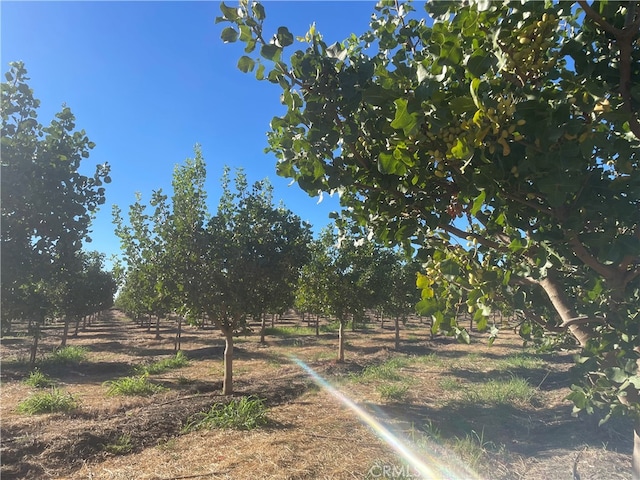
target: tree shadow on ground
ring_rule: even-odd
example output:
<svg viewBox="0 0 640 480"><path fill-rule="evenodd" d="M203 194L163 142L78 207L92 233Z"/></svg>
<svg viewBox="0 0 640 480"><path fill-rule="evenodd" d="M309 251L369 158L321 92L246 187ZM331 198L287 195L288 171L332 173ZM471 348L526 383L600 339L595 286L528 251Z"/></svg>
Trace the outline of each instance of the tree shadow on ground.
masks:
<svg viewBox="0 0 640 480"><path fill-rule="evenodd" d="M570 415L571 407L567 406L534 411L520 409L508 404L484 405L461 401L451 401L439 408L405 403L381 404L366 403L364 407L379 419L386 426L397 431L424 433L426 437L447 440L465 438L472 433L496 446L502 446L512 453L539 458L553 454L553 450L564 449L577 450L586 446L601 448L630 455L632 451L632 430L629 424L620 419L615 419L599 427L595 418L575 418Z"/></svg>
<svg viewBox="0 0 640 480"><path fill-rule="evenodd" d="M453 367L446 374L471 383L483 384L490 380L507 380L515 377L525 379L532 386L543 391L548 391L563 388L571 384L571 374L568 372L557 371L547 368L519 368L476 370Z"/></svg>

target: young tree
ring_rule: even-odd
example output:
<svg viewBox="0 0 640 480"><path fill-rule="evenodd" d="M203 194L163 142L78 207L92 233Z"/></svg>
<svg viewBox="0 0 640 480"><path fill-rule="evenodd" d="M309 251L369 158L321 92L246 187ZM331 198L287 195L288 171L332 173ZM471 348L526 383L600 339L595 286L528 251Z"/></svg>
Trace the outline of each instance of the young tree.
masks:
<svg viewBox="0 0 640 480"><path fill-rule="evenodd" d="M79 173L80 164L94 146L83 130L75 131L75 117L65 105L46 128L37 121L37 110L40 104L28 84L27 70L22 62L12 62L10 71L5 74L7 82L2 84L2 158L1 162L2 230L2 315L3 323L12 319L29 319L33 324L34 346L31 357L34 362L40 328L45 318L64 311L68 307L73 283L82 272L80 253L83 241L87 241L92 217L97 208L105 201L104 183L110 183L108 164L97 165L93 176L88 177Z"/></svg>
<svg viewBox="0 0 640 480"><path fill-rule="evenodd" d="M316 291L310 296L312 304L325 304L322 308L324 314L334 317L339 323L337 360L343 363L345 359L345 328L350 320L354 323L365 318L366 309L372 306L372 273L375 269L375 247L373 243L353 234L347 229L336 231L327 227L322 232L315 248L311 249L314 253L312 267L304 272L307 279L310 273L318 278L310 279ZM309 295L308 290L304 290Z"/></svg>
<svg viewBox="0 0 640 480"><path fill-rule="evenodd" d="M259 318L271 308L277 308L282 299L292 298L288 290L293 290L298 273L306 257L307 244L311 237L309 226L283 207L275 208L272 203L271 188L267 181L256 182L250 190L245 175L241 170L236 173L234 192L231 188L228 168L223 177L223 192L216 215L211 220L207 228L208 248L205 256L211 288L204 292L207 312L225 336L224 377L223 394L233 393L233 334L245 322L248 315ZM280 299L272 299L276 294Z"/></svg>
<svg viewBox="0 0 640 480"><path fill-rule="evenodd" d="M129 223L125 224L118 208L113 208L117 235L122 239L123 253L128 269L118 303L134 314L154 314L159 318L171 310L195 318L209 317L221 331L225 340L223 394L233 394L233 377L234 335L244 324L248 315L259 316L270 309L281 308L283 301L292 297L288 290L293 288L299 269L306 258L307 244L311 237L309 227L284 207L273 207L272 190L267 181L256 182L250 190L244 173L239 170L232 189L229 168L225 169L222 181L223 191L216 216L208 213L205 188L206 168L200 149L197 145L194 158L175 168L173 176L171 206L162 192L154 192L151 201L154 213L147 215L139 197L129 210ZM179 343L179 332L176 339L176 349Z"/></svg>
<svg viewBox="0 0 640 480"><path fill-rule="evenodd" d="M380 303L383 316L387 315L393 320L395 333L395 350L400 349L400 324L406 324L408 317L416 311L416 305L420 299L420 294L416 287L416 280L421 266L416 261L409 261L401 256L398 252L385 250L383 266L384 275L382 279L383 288Z"/></svg>
<svg viewBox="0 0 640 480"><path fill-rule="evenodd" d="M345 213L374 229L381 241L421 246L420 259L431 259L431 274L453 283L469 283L464 301L483 318L491 307L490 288L507 291L513 307L527 309L528 319L543 329L564 329L582 346L585 384L571 388L576 409L590 411L599 406L629 416L636 425L633 478L640 478L640 419L638 360L640 300L640 167L640 97L636 86L640 78L640 5L636 2L595 1L559 2L426 2L426 19L414 12L411 3L383 0L377 5L368 32L328 46L312 27L287 63L282 52L295 41L287 27L280 27L272 38L266 36L264 7L243 0L237 9L222 4L223 21L232 23L221 32L224 42L245 41L246 49L237 66L246 72L256 69L256 77L281 85L285 114L272 120L268 147L278 156L278 173L294 179L308 192L340 190ZM439 313L440 325L467 338L454 317L433 300L459 294L442 290L436 278L423 281L422 310ZM475 248L462 248L460 239L475 242ZM448 298L452 306L464 299Z"/></svg>
<svg viewBox="0 0 640 480"><path fill-rule="evenodd" d="M126 271L122 294L128 310L136 316L147 315L149 319L148 328L151 328L151 316L156 316L156 338L160 337L159 331L160 319L172 310L175 290L175 278L170 267L172 260L167 244L167 240L163 234L166 230L169 219L169 208L166 202L168 198L160 191L153 191L149 205L154 209L151 215L146 213L147 206L141 203L141 195L136 193L136 202L129 207L129 223L125 223L118 205L113 206L113 216L116 235L120 238Z"/></svg>

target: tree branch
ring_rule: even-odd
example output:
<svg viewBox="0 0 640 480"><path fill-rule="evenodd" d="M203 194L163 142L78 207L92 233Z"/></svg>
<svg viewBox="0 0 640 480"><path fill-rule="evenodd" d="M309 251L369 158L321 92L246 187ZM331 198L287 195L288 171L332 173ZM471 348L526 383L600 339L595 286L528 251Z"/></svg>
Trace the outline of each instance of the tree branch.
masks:
<svg viewBox="0 0 640 480"><path fill-rule="evenodd" d="M616 28L609 23L598 13L590 7L586 0L578 0L578 3L584 11L586 16L592 20L601 28L606 32L615 37L619 52L619 67L620 77L619 92L622 98L625 112L629 114L629 122L630 128L636 137L640 139L640 122L637 117L637 112L633 111L631 91L632 84L631 77L631 68L633 44L640 28L640 15L636 14L637 5L635 1L627 4L629 10L624 28L620 29Z"/></svg>
<svg viewBox="0 0 640 480"><path fill-rule="evenodd" d="M568 237L568 244L571 246L576 257L593 270L603 276L606 280L611 281L615 280L619 275L620 272L616 268L612 268L599 262L587 249L581 242L576 234L572 234L570 233Z"/></svg>
<svg viewBox="0 0 640 480"><path fill-rule="evenodd" d="M578 341L581 346L585 347L593 334L593 330L588 328L576 321L579 317L570 306L568 300L558 284L551 276L542 279L538 282L549 298L554 308L562 320L561 328L565 328L565 326Z"/></svg>
<svg viewBox="0 0 640 480"><path fill-rule="evenodd" d="M480 243L486 246L494 249L498 251L504 252L508 251L507 247L497 242L490 240L483 236L472 232L467 232L460 229L452 225L445 224L440 226L443 230L460 238L464 238L471 237L476 239Z"/></svg>
<svg viewBox="0 0 640 480"><path fill-rule="evenodd" d="M586 0L578 0L577 4L578 3L585 13L585 15L596 23L600 27L606 32L609 33L617 38L623 31L614 27L610 24L598 13L588 4Z"/></svg>

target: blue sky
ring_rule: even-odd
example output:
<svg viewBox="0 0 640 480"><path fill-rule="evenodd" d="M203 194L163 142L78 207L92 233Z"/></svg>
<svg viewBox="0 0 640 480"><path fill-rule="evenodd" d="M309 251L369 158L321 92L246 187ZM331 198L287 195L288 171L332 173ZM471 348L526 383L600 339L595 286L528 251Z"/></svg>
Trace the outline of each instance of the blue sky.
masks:
<svg viewBox="0 0 640 480"><path fill-rule="evenodd" d="M119 253L119 242L113 231L111 208L116 203L125 213L139 191L147 203L152 190L162 188L168 195L174 166L193 156L193 145L200 143L207 166L210 211L215 212L220 194L219 181L224 165L244 168L251 182L268 177L274 186L274 197L314 226L316 232L329 223L328 212L339 209L337 198L326 197L320 204L296 186L275 174L275 157L264 153L270 118L285 111L279 100L280 88L267 82L259 82L250 74L243 74L235 66L242 53L242 44L223 44L219 34L226 25L213 23L220 14L218 2L16 2L3 0L0 4L1 22L1 55L3 80L10 61L24 60L36 98L42 100L38 120L46 125L65 102L75 114L77 128L85 130L96 147L85 162L84 173L90 173L96 164L107 162L111 165L112 183L107 186L107 201L94 220L91 244L86 247L110 255ZM360 34L366 30L375 1L348 2L264 1L267 15L266 28L270 33L285 24L295 35L303 36L314 21L327 43L343 40L351 33Z"/></svg>

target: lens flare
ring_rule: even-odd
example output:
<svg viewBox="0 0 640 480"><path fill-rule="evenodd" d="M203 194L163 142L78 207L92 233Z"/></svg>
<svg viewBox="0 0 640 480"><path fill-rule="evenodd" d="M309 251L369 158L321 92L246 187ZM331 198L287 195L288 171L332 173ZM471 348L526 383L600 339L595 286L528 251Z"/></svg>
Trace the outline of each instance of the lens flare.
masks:
<svg viewBox="0 0 640 480"><path fill-rule="evenodd" d="M461 464L452 465L444 462L441 448L434 447L432 452L423 452L419 454L412 450L408 443L395 434L374 417L333 386L302 360L294 356L290 356L293 362L308 374L316 384L329 393L356 414L362 422L370 428L396 452L403 458L412 469L424 479L480 480L479 476L469 468ZM380 411L376 411L380 415L385 415Z"/></svg>

